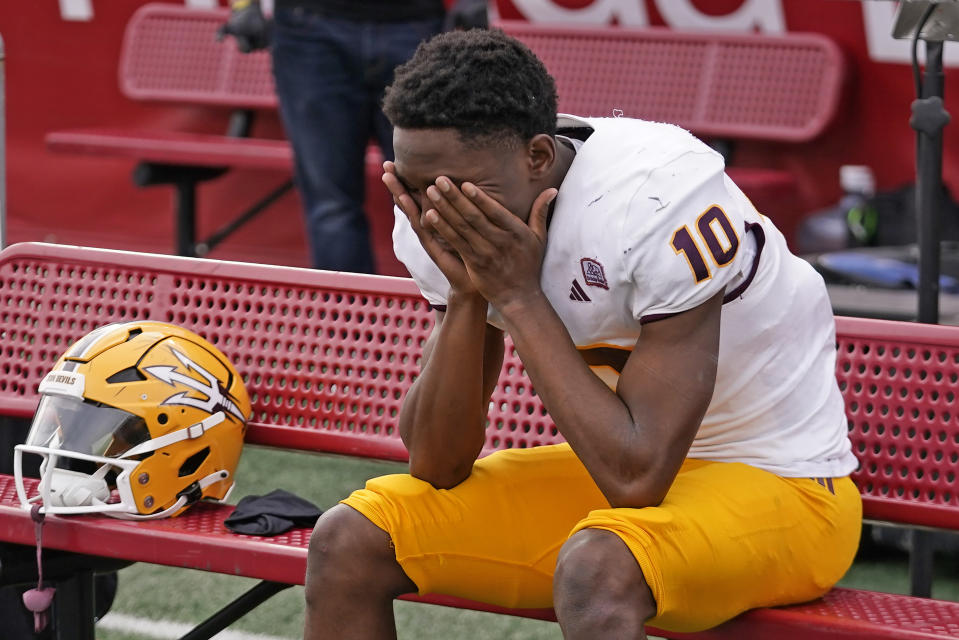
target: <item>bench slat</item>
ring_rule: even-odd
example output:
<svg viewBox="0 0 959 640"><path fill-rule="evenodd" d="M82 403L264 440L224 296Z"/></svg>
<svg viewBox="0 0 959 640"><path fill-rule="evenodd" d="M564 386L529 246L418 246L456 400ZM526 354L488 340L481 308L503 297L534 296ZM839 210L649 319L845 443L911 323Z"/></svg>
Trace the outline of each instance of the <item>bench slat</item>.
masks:
<svg viewBox="0 0 959 640"><path fill-rule="evenodd" d="M274 537L262 537L234 534L224 527L223 521L233 510L233 506L201 503L193 507L182 517L140 522L126 521L103 516L47 516L42 534L44 547L68 550L90 555L202 570L303 585L310 529L298 528ZM0 540L32 546L35 542L34 527L29 512L19 506L13 476L0 475ZM27 488L35 486L36 482L30 481Z"/></svg>
<svg viewBox="0 0 959 640"><path fill-rule="evenodd" d="M616 108L628 116L676 123L700 135L804 142L820 135L836 114L846 71L842 53L832 40L816 32L771 35L676 31L663 28L645 28L542 25L521 21L501 21L496 25L525 43L540 57L557 82L561 111L583 115L610 116ZM229 106L239 108L276 108L276 103L268 52L241 54L231 39L218 43L214 35L229 13L225 9L189 10L166 4L143 5L132 17L125 32L119 69L121 91L132 99Z"/></svg>

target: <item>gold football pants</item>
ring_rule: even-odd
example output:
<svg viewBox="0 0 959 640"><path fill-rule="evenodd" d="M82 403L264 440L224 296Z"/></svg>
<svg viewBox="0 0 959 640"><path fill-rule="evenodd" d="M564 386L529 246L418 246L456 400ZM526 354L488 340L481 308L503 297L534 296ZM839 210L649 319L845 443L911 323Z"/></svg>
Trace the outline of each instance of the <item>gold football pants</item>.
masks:
<svg viewBox="0 0 959 640"><path fill-rule="evenodd" d="M813 600L827 591L848 570L858 546L862 518L859 492L850 479L784 478L745 464L686 459L661 505L644 508L611 508L568 444L497 452L476 462L470 477L453 489L441 490L403 473L375 478L343 501L391 535L399 564L422 593L440 593L512 608L552 607L552 580L558 551L571 533L588 528L607 530L619 536L631 550L655 598L658 612L649 624L673 631L694 631L712 627L748 609Z"/></svg>

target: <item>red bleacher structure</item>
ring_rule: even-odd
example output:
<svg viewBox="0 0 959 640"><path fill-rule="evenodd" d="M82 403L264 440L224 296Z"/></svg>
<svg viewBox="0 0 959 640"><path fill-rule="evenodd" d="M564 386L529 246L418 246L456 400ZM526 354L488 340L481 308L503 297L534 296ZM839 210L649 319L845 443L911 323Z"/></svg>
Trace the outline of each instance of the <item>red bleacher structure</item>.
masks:
<svg viewBox="0 0 959 640"><path fill-rule="evenodd" d="M529 45L556 79L560 111L581 115L634 117L672 122L729 149L736 140L757 140L786 145L808 142L820 136L836 116L846 76L846 64L836 44L820 34L787 34L772 36L623 28L562 27L505 21L498 26ZM215 33L226 17L226 10L193 10L169 4L148 4L137 10L126 27L118 70L120 90L130 100L177 106L192 105L234 111L230 132L221 133L101 126L48 132L46 143L52 151L126 158L139 162L135 179L139 185L168 184L177 189L178 254L205 254L212 242L197 242L195 213L196 187L230 169L292 170L292 154L287 141L250 136L255 111L275 110L277 106L267 52L241 54L231 41L217 43ZM729 151L728 172L759 210L773 219L791 242L802 210L799 183L789 170L764 166L741 166ZM372 146L367 157L367 208L373 224L374 242L381 273L407 275L390 252L391 202L380 181L382 155Z"/></svg>

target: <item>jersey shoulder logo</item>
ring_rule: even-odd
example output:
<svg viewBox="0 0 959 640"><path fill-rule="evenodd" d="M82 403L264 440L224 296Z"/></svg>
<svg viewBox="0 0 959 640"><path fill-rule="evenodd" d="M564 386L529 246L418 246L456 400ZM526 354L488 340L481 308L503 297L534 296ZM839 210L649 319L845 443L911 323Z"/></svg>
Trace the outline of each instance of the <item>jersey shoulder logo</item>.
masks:
<svg viewBox="0 0 959 640"><path fill-rule="evenodd" d="M592 286L600 287L604 289L609 289L608 283L606 279L604 269L601 263L595 259L587 258L582 258L580 261L584 279L587 285Z"/></svg>

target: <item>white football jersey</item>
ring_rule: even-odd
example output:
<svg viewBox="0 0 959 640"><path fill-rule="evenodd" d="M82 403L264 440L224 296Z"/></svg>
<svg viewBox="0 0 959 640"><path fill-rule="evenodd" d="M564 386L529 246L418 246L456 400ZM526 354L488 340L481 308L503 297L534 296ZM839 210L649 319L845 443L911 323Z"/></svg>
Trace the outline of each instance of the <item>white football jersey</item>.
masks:
<svg viewBox="0 0 959 640"><path fill-rule="evenodd" d="M577 118L560 115L558 134L591 131L585 141L573 140L578 150L554 202L540 284L587 363L612 389L644 325L696 307L725 287L717 377L712 399L689 453L690 457L745 463L788 477L834 477L847 475L858 466L847 435L844 402L835 377L835 324L824 282L808 263L790 253L782 235L725 174L723 157L684 130L675 126L625 118ZM421 246L404 215L395 210L394 249L432 306L445 306L449 284ZM502 317L491 307L488 322L503 329Z"/></svg>

